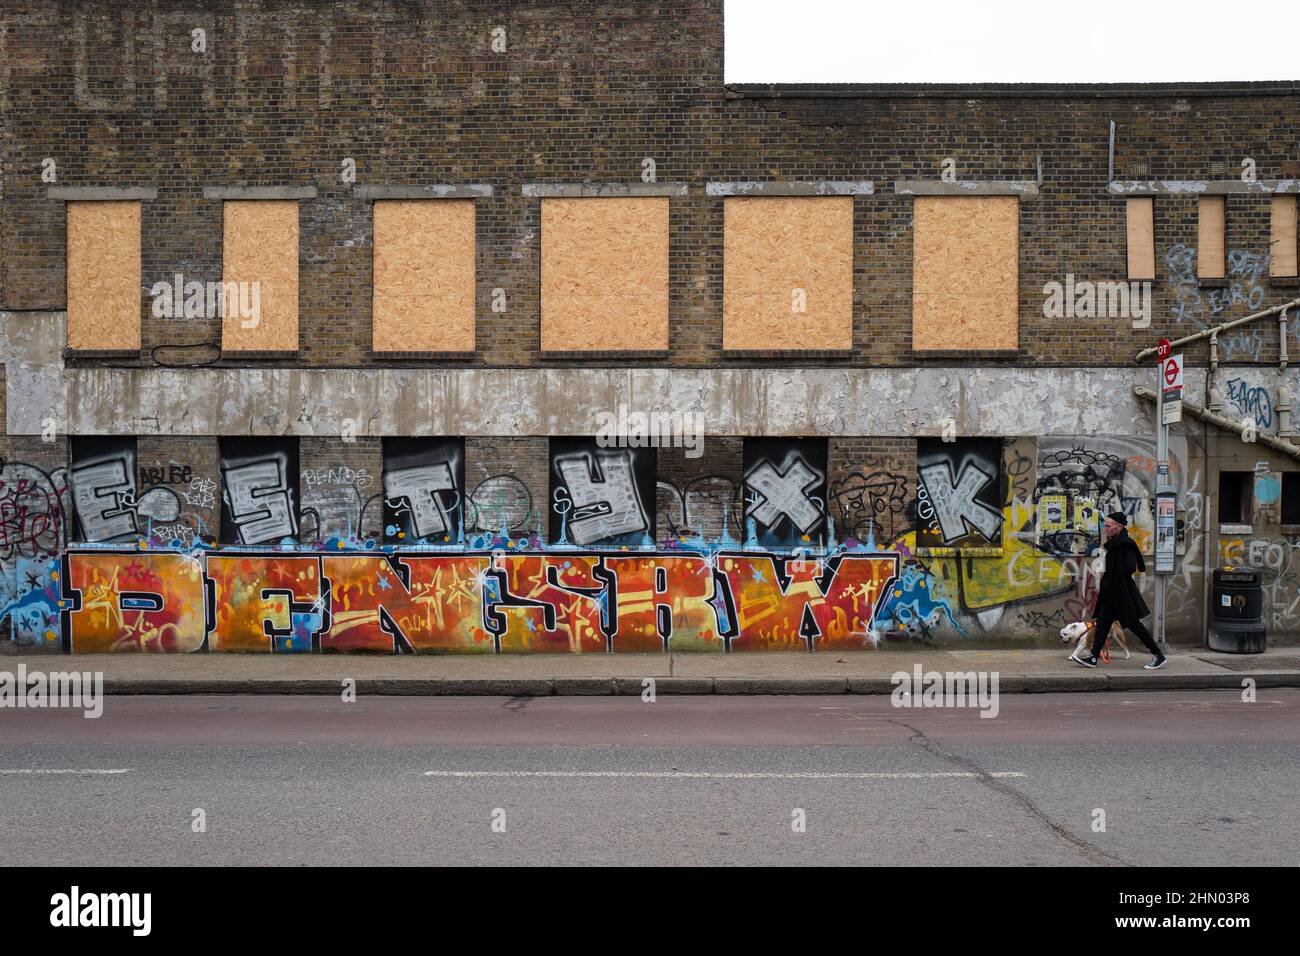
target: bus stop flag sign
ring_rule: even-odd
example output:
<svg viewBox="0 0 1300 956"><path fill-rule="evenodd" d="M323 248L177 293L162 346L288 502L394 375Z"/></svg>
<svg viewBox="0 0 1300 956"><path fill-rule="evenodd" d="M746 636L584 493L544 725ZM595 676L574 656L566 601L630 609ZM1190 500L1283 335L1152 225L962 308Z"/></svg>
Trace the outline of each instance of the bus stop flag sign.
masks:
<svg viewBox="0 0 1300 956"><path fill-rule="evenodd" d="M1168 355L1159 362L1159 384L1162 396L1161 407L1161 424L1166 426L1181 421L1182 403L1181 398L1183 386L1183 357L1181 353L1174 355Z"/></svg>

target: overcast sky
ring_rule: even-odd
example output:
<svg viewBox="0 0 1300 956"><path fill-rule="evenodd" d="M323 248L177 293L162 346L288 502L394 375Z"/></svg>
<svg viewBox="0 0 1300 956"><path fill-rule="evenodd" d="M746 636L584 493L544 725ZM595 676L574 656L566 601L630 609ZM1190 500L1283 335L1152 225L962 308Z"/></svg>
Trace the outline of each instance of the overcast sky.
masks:
<svg viewBox="0 0 1300 956"><path fill-rule="evenodd" d="M872 0L726 0L726 82L853 82L862 83L1079 82L1083 83L1300 80L1300 0L1253 0L1231 3L1136 0L915 0L901 3Z"/></svg>

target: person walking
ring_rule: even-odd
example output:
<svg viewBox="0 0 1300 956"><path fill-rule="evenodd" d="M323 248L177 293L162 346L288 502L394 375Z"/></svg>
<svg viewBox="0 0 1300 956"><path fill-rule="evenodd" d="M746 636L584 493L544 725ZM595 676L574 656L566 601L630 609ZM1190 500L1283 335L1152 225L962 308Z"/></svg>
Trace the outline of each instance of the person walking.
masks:
<svg viewBox="0 0 1300 956"><path fill-rule="evenodd" d="M1149 616L1150 611L1132 577L1135 572L1146 570L1140 549L1128 534L1125 513L1116 511L1108 515L1103 525L1105 557L1105 566L1092 616L1096 620L1093 643L1089 652L1070 658L1085 667L1097 667L1099 655L1114 622L1136 635L1153 655L1144 669L1155 670L1164 666L1167 659L1152 635L1140 619Z"/></svg>

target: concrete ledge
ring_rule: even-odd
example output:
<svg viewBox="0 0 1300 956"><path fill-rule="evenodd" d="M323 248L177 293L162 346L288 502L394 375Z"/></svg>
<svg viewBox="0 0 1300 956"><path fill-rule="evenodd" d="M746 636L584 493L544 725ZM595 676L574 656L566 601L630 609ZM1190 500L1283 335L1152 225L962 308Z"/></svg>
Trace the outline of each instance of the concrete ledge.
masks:
<svg viewBox="0 0 1300 956"><path fill-rule="evenodd" d="M315 187L295 186L204 186L203 191L204 199L221 200L296 200L317 198L317 191Z"/></svg>
<svg viewBox="0 0 1300 956"><path fill-rule="evenodd" d="M1110 686L1107 675L1084 672L1077 676L1016 676L999 678L999 692L1018 693L1047 693L1092 692L1109 690Z"/></svg>
<svg viewBox="0 0 1300 956"><path fill-rule="evenodd" d="M1249 183L1237 179L1220 181L1200 180L1118 180L1108 183L1108 192L1114 195L1135 196L1192 194L1219 195L1251 193L1270 194L1281 194L1300 193L1300 180L1259 180Z"/></svg>
<svg viewBox="0 0 1300 956"><path fill-rule="evenodd" d="M1036 197L1039 193L1038 183L1030 181L959 181L950 183L939 180L908 180L895 182L895 192L899 195L928 196L1002 196L1011 195L1027 197Z"/></svg>
<svg viewBox="0 0 1300 956"><path fill-rule="evenodd" d="M848 678L848 693L866 695L887 695L892 693L896 686L887 678L871 677L873 678Z"/></svg>
<svg viewBox="0 0 1300 956"><path fill-rule="evenodd" d="M1131 388L1150 383L1146 367L1055 368L958 366L949 361L927 367L825 368L782 367L660 368L621 360L616 367L461 368L345 369L264 367L179 369L82 366L63 368L59 355L62 321L37 323L24 315L17 325L40 326L19 340L10 321L7 352L10 374L48 367L49 383L10 379L9 434L39 434L51 407L68 410L67 431L76 434L195 435L242 434L338 436L344 419L371 423L362 437L452 434L541 436L591 433L603 412L622 403L669 408L689 394L709 423L711 435L862 435L910 437L940 432L929 409L951 409L959 435L1010 436L1148 435L1151 414ZM1188 368L1184 386L1193 394L1203 387L1206 370ZM1067 393L1077 400L1055 409L1041 397ZM1008 393L1032 396L1012 404L1001 400ZM1285 373L1300 389L1300 366Z"/></svg>
<svg viewBox="0 0 1300 956"><path fill-rule="evenodd" d="M616 682L614 678L558 678L553 681L553 694L561 696L609 696L617 693Z"/></svg>
<svg viewBox="0 0 1300 956"><path fill-rule="evenodd" d="M847 678L716 678L714 682L714 693L720 695L821 695L844 694L848 692L849 683Z"/></svg>
<svg viewBox="0 0 1300 956"><path fill-rule="evenodd" d="M47 197L52 200L75 201L115 201L152 200L157 198L157 189L153 187L87 187L53 186L48 189Z"/></svg>
<svg viewBox="0 0 1300 956"><path fill-rule="evenodd" d="M451 199L480 198L491 198L494 194L494 188L488 184L432 184L430 185L356 185L353 189L354 196L361 199L376 200L441 198Z"/></svg>
<svg viewBox="0 0 1300 956"><path fill-rule="evenodd" d="M552 184L544 183L531 183L522 185L522 195L531 198L579 198L602 197L684 197L688 195L688 185L684 183L607 183L603 184L585 183Z"/></svg>
<svg viewBox="0 0 1300 956"><path fill-rule="evenodd" d="M870 181L826 181L804 182L770 181L746 181L742 182L707 182L705 189L705 195L719 197L750 196L775 196L782 197L805 196L850 196L874 194L874 183Z"/></svg>
<svg viewBox="0 0 1300 956"><path fill-rule="evenodd" d="M707 696L715 693L713 678L653 677L656 695L684 695ZM645 689L642 685L644 678L615 678L616 694L640 696Z"/></svg>

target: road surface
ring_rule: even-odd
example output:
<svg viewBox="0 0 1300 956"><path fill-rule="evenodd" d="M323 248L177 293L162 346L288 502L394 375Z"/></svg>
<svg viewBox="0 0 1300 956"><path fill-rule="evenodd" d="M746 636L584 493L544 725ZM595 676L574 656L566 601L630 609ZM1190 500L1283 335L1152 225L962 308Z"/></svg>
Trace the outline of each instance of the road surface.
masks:
<svg viewBox="0 0 1300 956"><path fill-rule="evenodd" d="M1233 691L1002 695L999 716L983 720L974 709L895 709L887 697L628 697L504 699L369 697L350 704L328 697L205 696L108 698L100 719L84 719L79 711L0 710L0 864L17 864L1083 864L1298 865L1300 854L1300 689L1261 690L1252 704Z"/></svg>

